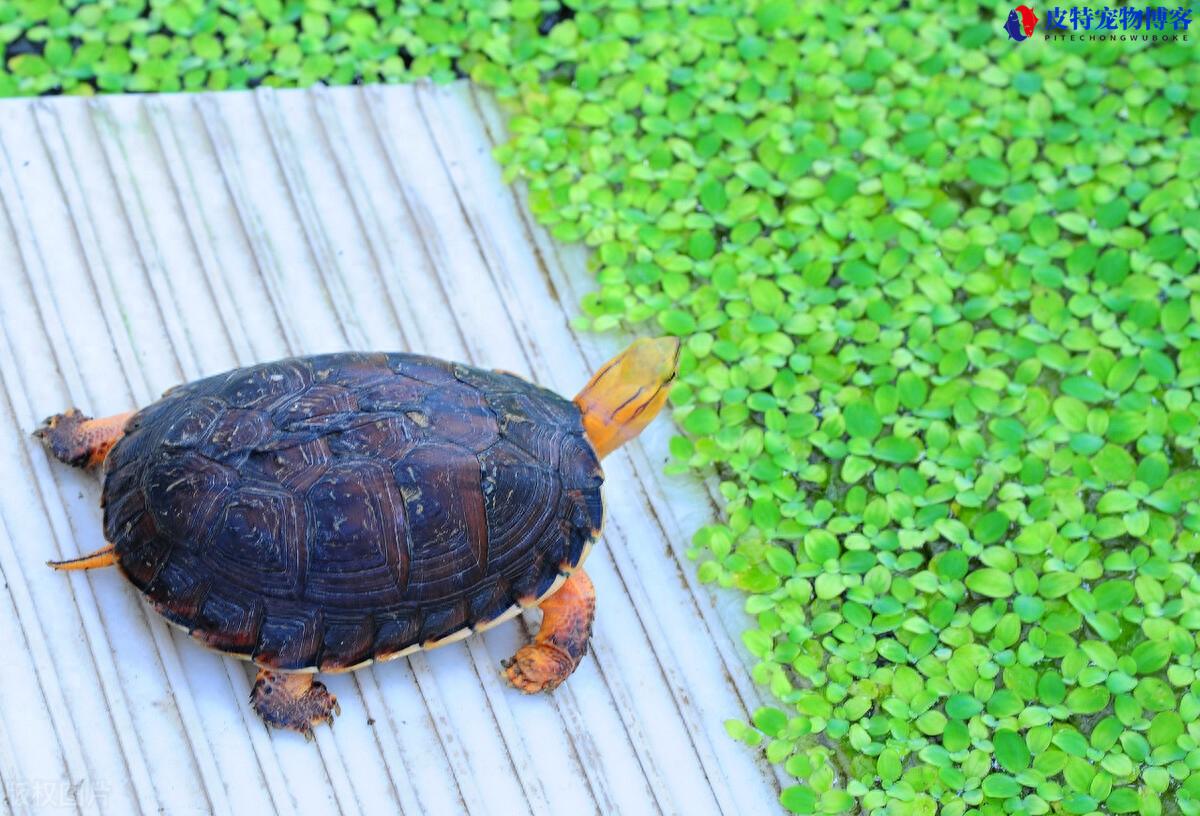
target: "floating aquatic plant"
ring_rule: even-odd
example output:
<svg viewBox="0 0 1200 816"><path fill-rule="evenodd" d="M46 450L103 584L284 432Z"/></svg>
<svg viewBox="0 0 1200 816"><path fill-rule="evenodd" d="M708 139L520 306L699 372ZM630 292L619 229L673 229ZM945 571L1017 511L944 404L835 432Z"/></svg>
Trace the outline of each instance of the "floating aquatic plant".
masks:
<svg viewBox="0 0 1200 816"><path fill-rule="evenodd" d="M867 3L466 0L438 2L23 0L0 6L0 95L284 86L467 76L495 90L511 108L511 141L497 152L509 178L527 182L533 211L558 239L591 245L598 290L585 301L586 325L599 331L652 324L685 339L681 378L672 398L684 433L672 441L673 470L717 471L727 514L694 539L700 579L741 590L756 624L743 638L773 703L727 729L796 777L780 800L793 813L1200 813L1200 580L1196 572L1200 522L1200 276L1200 63L1193 42L1012 41L1003 31L1007 11L960 0Z"/></svg>

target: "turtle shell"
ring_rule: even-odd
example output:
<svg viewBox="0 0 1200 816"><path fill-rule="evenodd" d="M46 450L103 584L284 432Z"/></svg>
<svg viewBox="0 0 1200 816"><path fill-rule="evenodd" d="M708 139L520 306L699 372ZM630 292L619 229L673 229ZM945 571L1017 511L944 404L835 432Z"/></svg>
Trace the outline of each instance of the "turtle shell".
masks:
<svg viewBox="0 0 1200 816"><path fill-rule="evenodd" d="M574 403L514 376L404 353L348 353L293 358L236 370L180 386L132 417L105 463L103 498L105 531L123 571L159 612L207 644L272 668L342 670L465 636L546 597L581 562L602 525L601 470Z"/></svg>

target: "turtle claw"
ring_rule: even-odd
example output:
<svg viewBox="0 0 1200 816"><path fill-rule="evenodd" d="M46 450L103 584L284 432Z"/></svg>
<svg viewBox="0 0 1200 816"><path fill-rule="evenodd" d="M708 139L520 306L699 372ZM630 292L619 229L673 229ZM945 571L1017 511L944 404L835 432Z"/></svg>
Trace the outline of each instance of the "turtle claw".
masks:
<svg viewBox="0 0 1200 816"><path fill-rule="evenodd" d="M329 693L323 683L313 680L312 675L305 673L283 674L261 669L252 690L250 700L253 707L267 725L302 733L308 742L315 738L313 731L315 726L326 724L332 727L333 721L341 709L335 695Z"/></svg>
<svg viewBox="0 0 1200 816"><path fill-rule="evenodd" d="M42 431L53 430L59 422L81 419L85 419L77 408L71 407L60 413L45 418L38 430L33 433L38 436Z"/></svg>

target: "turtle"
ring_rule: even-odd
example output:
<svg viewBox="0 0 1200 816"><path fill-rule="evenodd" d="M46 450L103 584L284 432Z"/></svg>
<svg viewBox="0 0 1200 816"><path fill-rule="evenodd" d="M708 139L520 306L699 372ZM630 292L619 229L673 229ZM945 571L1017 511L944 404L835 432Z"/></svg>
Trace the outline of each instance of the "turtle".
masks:
<svg viewBox="0 0 1200 816"><path fill-rule="evenodd" d="M535 637L500 665L510 685L527 694L553 690L574 672L586 653L595 611L595 591L582 566L604 523L602 458L638 434L662 409L677 373L680 345L676 338L641 338L597 370L573 401L512 374L405 352L347 352L295 357L244 367L174 387L146 408L94 420L74 408L48 418L34 433L58 461L99 472L105 547L83 556L48 563L57 570L87 570L115 565L158 614L211 649L249 661L257 668L249 702L267 725L313 736L314 727L331 722L341 708L316 674L345 672L457 641L540 605L542 620Z"/></svg>

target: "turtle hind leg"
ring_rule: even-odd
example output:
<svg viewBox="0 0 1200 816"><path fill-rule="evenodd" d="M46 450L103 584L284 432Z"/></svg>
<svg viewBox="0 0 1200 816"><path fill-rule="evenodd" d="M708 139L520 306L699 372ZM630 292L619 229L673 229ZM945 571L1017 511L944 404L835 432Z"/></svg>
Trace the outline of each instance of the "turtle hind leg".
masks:
<svg viewBox="0 0 1200 816"><path fill-rule="evenodd" d="M514 687L526 693L554 690L577 668L586 653L595 613L595 592L592 583L582 569L573 572L560 589L539 606L544 614L540 629L533 642L523 647L511 658L503 662L506 676Z"/></svg>
<svg viewBox="0 0 1200 816"><path fill-rule="evenodd" d="M323 723L332 724L334 716L341 712L336 697L327 691L323 683L315 680L312 673L280 672L260 668L250 696L250 701L254 709L268 726L292 730L302 733L308 741L313 739L313 728Z"/></svg>
<svg viewBox="0 0 1200 816"><path fill-rule="evenodd" d="M73 408L46 419L42 425L34 432L34 436L42 440L53 455L62 462L79 467L92 469L102 463L112 447L124 434L126 424L134 412L128 412L94 420Z"/></svg>

